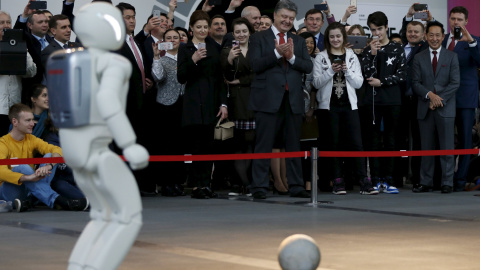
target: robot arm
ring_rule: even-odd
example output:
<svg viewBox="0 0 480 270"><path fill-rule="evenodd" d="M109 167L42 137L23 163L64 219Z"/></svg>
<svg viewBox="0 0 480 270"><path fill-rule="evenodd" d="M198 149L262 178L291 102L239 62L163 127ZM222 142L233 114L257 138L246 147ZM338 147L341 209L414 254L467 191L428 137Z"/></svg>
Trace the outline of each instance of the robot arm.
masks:
<svg viewBox="0 0 480 270"><path fill-rule="evenodd" d="M115 141L120 148L124 150L124 156L130 163L131 169L140 169L147 166L149 156L147 151L143 146L136 144L136 136L134 131L124 110L128 88L128 82L131 72L131 67L129 62L116 55L111 54L112 57L105 63L96 99L97 106L100 114L107 124L112 134ZM102 69L101 65L99 60L99 67Z"/></svg>

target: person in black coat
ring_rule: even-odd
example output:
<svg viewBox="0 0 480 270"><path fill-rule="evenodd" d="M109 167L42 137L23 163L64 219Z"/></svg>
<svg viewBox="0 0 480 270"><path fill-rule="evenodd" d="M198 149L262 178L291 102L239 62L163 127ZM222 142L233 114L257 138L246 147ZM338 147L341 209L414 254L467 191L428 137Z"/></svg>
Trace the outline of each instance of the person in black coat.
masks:
<svg viewBox="0 0 480 270"><path fill-rule="evenodd" d="M227 97L223 80L222 71L220 61L220 55L214 43L211 39L207 39L210 19L207 13L203 11L195 11L190 18L190 27L193 33L193 38L186 43L181 45L178 55L178 62L177 79L180 84L186 84L184 98L182 118L182 126L184 127L186 136L185 142L187 151L191 154L207 154L211 153L213 145L213 136L214 126L217 120L216 117L222 119L227 118L228 114L227 105ZM217 196L209 188L212 166L212 162L193 162L192 172L193 182L195 186L192 192L192 198L204 198Z"/></svg>

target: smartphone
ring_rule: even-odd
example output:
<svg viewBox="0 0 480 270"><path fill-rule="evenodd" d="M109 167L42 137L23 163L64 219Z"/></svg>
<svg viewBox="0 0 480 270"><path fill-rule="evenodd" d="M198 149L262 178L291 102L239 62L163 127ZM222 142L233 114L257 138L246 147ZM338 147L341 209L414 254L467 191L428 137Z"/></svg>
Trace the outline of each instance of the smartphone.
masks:
<svg viewBox="0 0 480 270"><path fill-rule="evenodd" d="M153 10L152 14L154 18L155 17L158 17L159 19L161 12L160 10Z"/></svg>
<svg viewBox="0 0 480 270"><path fill-rule="evenodd" d="M456 40L460 40L461 38L461 28L457 26L458 27L454 27L454 37Z"/></svg>
<svg viewBox="0 0 480 270"><path fill-rule="evenodd" d="M354 6L357 7L357 0L350 0L350 6Z"/></svg>
<svg viewBox="0 0 480 270"><path fill-rule="evenodd" d="M314 8L321 11L328 10L328 5L326 4L317 4L313 6L315 7Z"/></svg>
<svg viewBox="0 0 480 270"><path fill-rule="evenodd" d="M160 50L164 50L164 51L168 50L172 50L173 48L173 43L171 42L163 42L158 44L158 49Z"/></svg>
<svg viewBox="0 0 480 270"><path fill-rule="evenodd" d="M47 9L47 2L45 1L32 1L31 3L30 1L30 5L29 8L33 10L33 9L36 10L43 10Z"/></svg>
<svg viewBox="0 0 480 270"><path fill-rule="evenodd" d="M343 60L339 58L337 58L333 60L334 65L335 64L339 64L342 65L343 64Z"/></svg>
<svg viewBox="0 0 480 270"><path fill-rule="evenodd" d="M351 35L347 36L347 41L352 45L352 49L362 49L366 47L367 45L367 36L360 36Z"/></svg>
<svg viewBox="0 0 480 270"><path fill-rule="evenodd" d="M428 10L428 4L414 4L414 9L415 11L419 11Z"/></svg>
<svg viewBox="0 0 480 270"><path fill-rule="evenodd" d="M213 6L213 5L217 6L222 4L222 0L208 0L208 5Z"/></svg>
<svg viewBox="0 0 480 270"><path fill-rule="evenodd" d="M426 12L415 12L413 18L416 19L427 19L428 17L428 13Z"/></svg>
<svg viewBox="0 0 480 270"><path fill-rule="evenodd" d="M234 40L232 42L232 47L237 46L241 45L239 43L239 41L235 40Z"/></svg>
<svg viewBox="0 0 480 270"><path fill-rule="evenodd" d="M206 49L206 44L204 43L199 43L198 45L198 49L202 49L202 48Z"/></svg>

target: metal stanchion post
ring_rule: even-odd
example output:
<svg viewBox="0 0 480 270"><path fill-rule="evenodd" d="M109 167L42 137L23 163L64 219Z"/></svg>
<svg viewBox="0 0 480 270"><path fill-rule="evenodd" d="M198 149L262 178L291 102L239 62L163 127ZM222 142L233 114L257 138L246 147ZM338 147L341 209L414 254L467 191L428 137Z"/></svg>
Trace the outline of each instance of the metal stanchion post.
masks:
<svg viewBox="0 0 480 270"><path fill-rule="evenodd" d="M331 201L318 201L318 180L317 165L319 154L317 147L313 147L311 151L311 156L310 154L311 162L311 170L312 174L311 181L311 203L306 204L306 206L319 207L321 207L318 205L325 204L333 204L333 202Z"/></svg>
<svg viewBox="0 0 480 270"><path fill-rule="evenodd" d="M317 169L318 153L318 149L314 146L311 151L311 169L312 173L311 178L311 204L314 205L318 204L318 180Z"/></svg>

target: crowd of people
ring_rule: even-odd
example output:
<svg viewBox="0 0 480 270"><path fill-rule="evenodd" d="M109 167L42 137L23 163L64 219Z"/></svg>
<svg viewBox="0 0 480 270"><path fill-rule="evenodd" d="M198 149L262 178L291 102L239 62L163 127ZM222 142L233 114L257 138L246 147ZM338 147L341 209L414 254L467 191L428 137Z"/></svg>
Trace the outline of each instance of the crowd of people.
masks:
<svg viewBox="0 0 480 270"><path fill-rule="evenodd" d="M406 12L400 33L388 35L389 18L381 11L371 12L365 26L348 24L349 17L357 12L356 6L349 6L338 23L330 10L311 9L306 12L303 27L297 30L292 26L298 14L297 4L290 0L280 0L274 8L272 19L254 6L242 6L242 0L231 0L227 11L217 15L206 0L201 9L193 12L189 19L189 29L175 27L174 14L178 1L170 0L168 13L150 16L139 33L133 34L137 24L135 6L122 2L115 6L122 12L127 34L123 47L116 52L129 60L132 66L126 112L140 143L146 147L151 155L180 155L187 154L296 152L314 146L320 150L341 151L395 151L403 149L420 150L472 148L472 128L475 124L475 112L479 102L479 84L478 71L480 64L479 38L471 35L465 27L468 22L468 10L460 5L449 11L449 27L444 27L428 10L416 11L413 4ZM48 79L45 73L48 57L57 50L81 47L81 40L71 41L74 0L64 0L62 14L54 15L46 10L31 10L29 1L13 27L23 30L27 47L27 73L23 75L0 75L2 95L0 117L2 136L0 140L0 159L30 157L42 146L40 154L62 155L58 143L58 133L48 115L48 91L45 85ZM191 197L201 199L217 197L216 188L228 186L231 196L245 195L264 200L269 190L294 197L310 198L309 165L298 158L272 159L239 160L228 162L195 161L191 165L180 162L152 162L146 169L134 172L142 196L185 196L184 185L192 186ZM353 184L360 184L360 194L373 195L380 193L397 194L406 177L413 185L413 192L426 192L439 188L443 194L464 190L469 176L470 157L466 155L456 157L449 155L439 157L441 170L435 170L435 158L428 156L413 158L408 162L399 158L322 158L319 163L319 187L339 195L346 194ZM0 167L0 199L16 200L17 208L41 202L52 208L79 210L88 207L88 202L75 185L72 174L64 164L44 164L37 171L21 170L5 165ZM235 137L223 142L214 142L214 126L227 119L235 122ZM372 33L365 48L352 48L348 36L366 36L364 28ZM0 30L12 28L12 19L8 12L0 11ZM16 153L13 145L28 139L32 147L28 152ZM35 183L47 182L49 198L35 192ZM314 127L313 140L304 141L306 126ZM414 12L427 13L427 19L413 20ZM48 142L44 146L31 136ZM456 26L461 34L453 37ZM152 132L151 125L162 126ZM322 34L323 23L329 24ZM171 45L162 51L162 45ZM119 151L113 143L112 150Z"/></svg>

